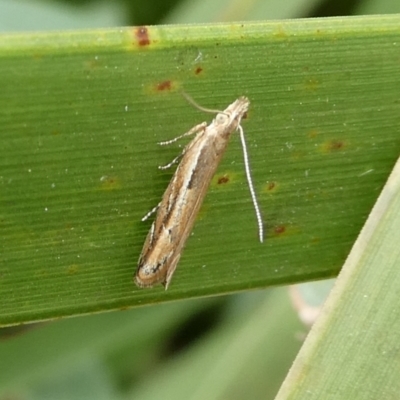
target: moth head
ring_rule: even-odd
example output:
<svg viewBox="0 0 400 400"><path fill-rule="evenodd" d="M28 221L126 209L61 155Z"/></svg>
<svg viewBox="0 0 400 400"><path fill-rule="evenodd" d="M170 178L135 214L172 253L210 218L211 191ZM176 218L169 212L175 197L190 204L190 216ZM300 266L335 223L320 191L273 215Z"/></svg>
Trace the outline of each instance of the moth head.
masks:
<svg viewBox="0 0 400 400"><path fill-rule="evenodd" d="M228 114L226 113L221 113L223 112L219 113L218 113L214 120L217 125L223 125L228 123L229 119L230 119Z"/></svg>

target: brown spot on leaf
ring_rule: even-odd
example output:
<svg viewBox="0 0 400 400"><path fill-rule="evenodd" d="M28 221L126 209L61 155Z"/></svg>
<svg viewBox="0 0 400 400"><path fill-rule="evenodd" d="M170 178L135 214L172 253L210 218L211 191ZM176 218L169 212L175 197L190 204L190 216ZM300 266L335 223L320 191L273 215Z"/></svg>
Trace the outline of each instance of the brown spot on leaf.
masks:
<svg viewBox="0 0 400 400"><path fill-rule="evenodd" d="M137 40L139 46L146 46L150 45L150 40L148 31L147 27L143 26L136 28L135 32L135 36Z"/></svg>
<svg viewBox="0 0 400 400"><path fill-rule="evenodd" d="M321 145L321 150L324 152L329 152L327 153L336 152L343 150L346 144L345 141L337 139L333 139L331 140L326 142Z"/></svg>
<svg viewBox="0 0 400 400"><path fill-rule="evenodd" d="M337 140L332 140L329 145L329 150L334 151L342 149L344 145L343 141Z"/></svg>
<svg viewBox="0 0 400 400"><path fill-rule="evenodd" d="M203 68L199 67L198 66L195 70L195 74L197 75L201 73L203 70Z"/></svg>
<svg viewBox="0 0 400 400"><path fill-rule="evenodd" d="M267 186L267 190L269 191L273 190L276 186L276 183L274 182L269 182Z"/></svg>
<svg viewBox="0 0 400 400"><path fill-rule="evenodd" d="M220 184L224 184L229 182L229 177L227 175L223 175L223 176L218 178L217 183Z"/></svg>
<svg viewBox="0 0 400 400"><path fill-rule="evenodd" d="M283 234L286 230L285 226L281 225L277 225L279 226L275 226L274 231L274 233L278 235Z"/></svg>
<svg viewBox="0 0 400 400"><path fill-rule="evenodd" d="M172 86L172 82L170 80L166 80L157 84L157 89L158 91L171 90Z"/></svg>

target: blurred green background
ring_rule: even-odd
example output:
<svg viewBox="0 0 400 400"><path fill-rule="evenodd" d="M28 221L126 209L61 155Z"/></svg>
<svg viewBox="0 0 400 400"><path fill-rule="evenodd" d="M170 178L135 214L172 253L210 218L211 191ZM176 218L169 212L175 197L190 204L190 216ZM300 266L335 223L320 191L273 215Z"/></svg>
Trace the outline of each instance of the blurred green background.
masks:
<svg viewBox="0 0 400 400"><path fill-rule="evenodd" d="M55 30L136 25L161 24L222 22L294 18L299 18L396 13L400 12L400 3L395 0L290 0L283 1L279 0L149 0L143 1L135 0L0 0L0 32L22 31Z"/></svg>
<svg viewBox="0 0 400 400"><path fill-rule="evenodd" d="M281 288L208 299L192 300L33 325L0 330L0 400L21 399L241 399L273 399L306 335L308 328L300 322L297 311L302 311L303 319L313 319L313 307L321 304L331 284L322 282L291 289ZM66 1L47 0L37 1L0 0L0 32L57 30L151 24L220 22L368 14L400 12L400 2L396 0L286 0L157 0L135 1L78 0ZM307 302L311 306L306 308L302 301Z"/></svg>

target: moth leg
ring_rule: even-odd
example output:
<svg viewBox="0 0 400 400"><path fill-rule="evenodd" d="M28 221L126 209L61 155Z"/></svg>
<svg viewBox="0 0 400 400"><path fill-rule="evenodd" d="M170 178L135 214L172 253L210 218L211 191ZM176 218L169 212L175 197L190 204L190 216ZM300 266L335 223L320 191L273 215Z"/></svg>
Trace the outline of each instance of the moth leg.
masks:
<svg viewBox="0 0 400 400"><path fill-rule="evenodd" d="M173 143L184 137L193 135L202 131L204 131L207 126L207 123L205 122L202 123L197 125L192 128L187 132L173 139L166 141L160 142L157 144L162 145L168 145Z"/></svg>
<svg viewBox="0 0 400 400"><path fill-rule="evenodd" d="M184 152L183 152L176 157L169 163L163 166L158 166L158 168L162 170L170 168L171 166L178 162L179 159L183 156Z"/></svg>
<svg viewBox="0 0 400 400"><path fill-rule="evenodd" d="M161 203L160 201L160 203L148 212L148 213L140 220L144 222L145 221L154 213L157 211Z"/></svg>
<svg viewBox="0 0 400 400"><path fill-rule="evenodd" d="M186 136L188 136L202 132L204 132L207 126L207 125L206 121L202 123L197 125L184 134L173 139L168 141L157 143L160 145L167 145L173 143L182 138ZM179 160L185 153L186 147L182 152L169 163L163 166L159 166L158 168L162 170L170 168L173 165L179 161Z"/></svg>

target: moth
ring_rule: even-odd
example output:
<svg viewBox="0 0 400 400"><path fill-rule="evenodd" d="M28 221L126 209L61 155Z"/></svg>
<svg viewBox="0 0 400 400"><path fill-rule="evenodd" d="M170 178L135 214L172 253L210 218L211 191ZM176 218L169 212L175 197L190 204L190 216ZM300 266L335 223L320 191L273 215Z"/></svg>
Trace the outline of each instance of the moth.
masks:
<svg viewBox="0 0 400 400"><path fill-rule="evenodd" d="M157 214L145 241L139 260L134 280L137 286L144 288L160 283L167 289L169 285L180 258L182 250L192 230L195 220L214 174L224 153L232 133L238 129L242 143L246 173L258 223L260 241L263 242L263 225L251 178L244 133L240 124L242 119L247 113L250 103L248 97L240 97L223 111L208 110L196 105L193 100L186 95L189 101L204 111L217 112L216 117L209 125L205 122L198 124L184 134L174 139L159 144L164 145L172 143L186 136L195 135L194 139L184 148L182 154L161 169L169 167L182 157L180 162L158 206L145 216L142 220L146 219L153 211L157 210Z"/></svg>

